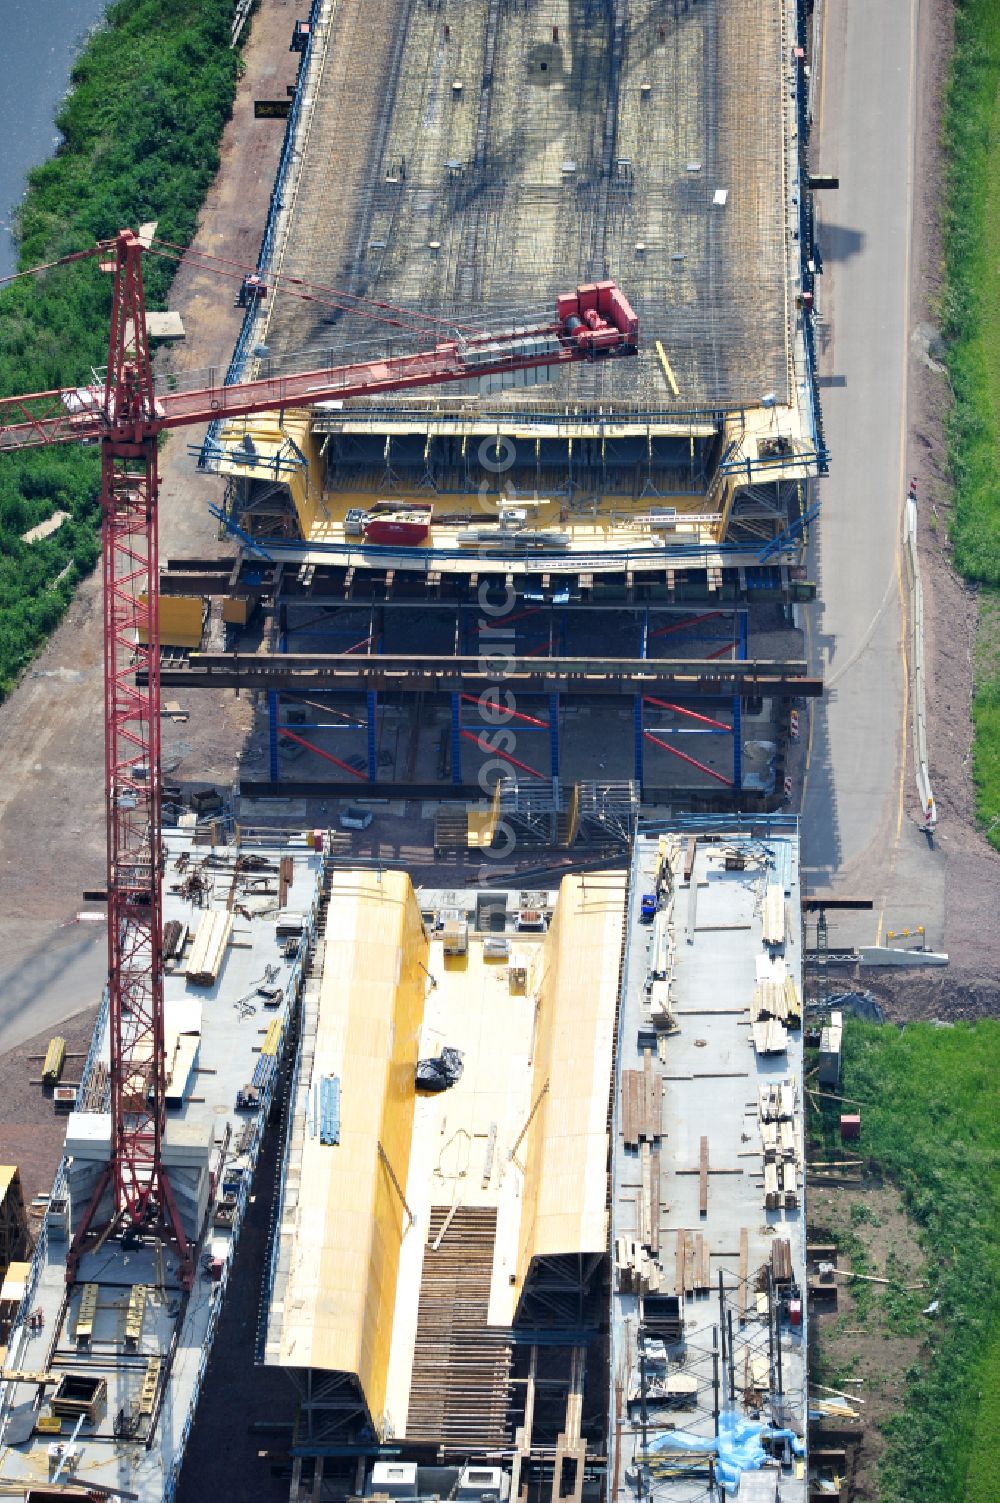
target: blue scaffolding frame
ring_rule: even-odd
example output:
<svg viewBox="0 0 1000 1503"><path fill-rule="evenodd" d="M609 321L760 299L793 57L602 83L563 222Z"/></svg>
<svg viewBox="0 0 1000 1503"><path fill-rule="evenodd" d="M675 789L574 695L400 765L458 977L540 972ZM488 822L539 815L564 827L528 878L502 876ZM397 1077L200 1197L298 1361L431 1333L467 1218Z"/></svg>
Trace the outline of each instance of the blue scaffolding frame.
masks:
<svg viewBox="0 0 1000 1503"><path fill-rule="evenodd" d="M491 614L473 601L453 601L442 605L456 614L453 642L458 655L498 658L497 691L502 695L503 674L499 664L505 656L563 656L594 651L595 633L603 642L602 617L567 602L522 603L509 614ZM363 784L378 782L380 703L377 691L366 693L363 714L335 711L333 702L346 694L357 700L356 691L315 690L306 702L318 709L330 702L329 714L304 720L288 712L302 700L292 692L278 689L267 691L269 776L272 785L282 782L279 748L283 740L300 744ZM729 724L703 712L705 701L696 709L642 695L634 699L634 777L644 787L647 743L663 750L738 792L742 789L742 701L735 693L726 707L731 717ZM518 734L547 736L547 772L515 757L501 745L480 743L480 750L540 779L561 777L561 695L533 696L505 719L502 698L484 704L483 697L455 691L450 696L450 783L464 784L463 743L474 742L516 719ZM745 608L727 605L708 610L651 604L617 621L621 654L650 660L677 655L684 645L722 643L709 657L731 652L739 661L747 658L748 614ZM377 601L358 602L340 605L339 612L353 618L348 624L335 625L335 611L320 610L319 619L288 625L285 608L279 610L280 627L273 647L278 654L289 651L289 637L302 633L348 643L345 653L364 647L375 654L386 650L384 631L376 622ZM727 736L732 742L732 778L724 776L681 749L686 737ZM335 731L359 736L364 751L348 761L315 744L310 735ZM358 640L358 614L368 613L369 632ZM649 724L646 711L652 706L661 712L656 723ZM470 707L478 704L484 713L470 718Z"/></svg>

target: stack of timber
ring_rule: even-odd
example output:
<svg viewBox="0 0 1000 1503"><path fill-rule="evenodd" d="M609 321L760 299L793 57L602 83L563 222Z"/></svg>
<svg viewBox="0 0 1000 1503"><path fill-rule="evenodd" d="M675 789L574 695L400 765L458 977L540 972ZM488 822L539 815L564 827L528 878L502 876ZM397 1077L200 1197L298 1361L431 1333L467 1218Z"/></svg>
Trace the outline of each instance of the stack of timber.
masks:
<svg viewBox="0 0 1000 1503"><path fill-rule="evenodd" d="M652 1054L648 1049L644 1054L644 1070L623 1070L621 1076L622 1133L626 1147L638 1147L641 1139L651 1142L662 1136L662 1075L654 1068Z"/></svg>
<svg viewBox="0 0 1000 1503"><path fill-rule="evenodd" d="M751 1022L755 1024L764 1019L773 1019L791 1028L797 1029L801 1022L801 1000L798 989L793 979L787 975L781 978L769 978L757 979L751 1001Z"/></svg>
<svg viewBox="0 0 1000 1503"><path fill-rule="evenodd" d="M774 1283L779 1285L790 1283L793 1277L790 1239L775 1236L771 1246L771 1269Z"/></svg>
<svg viewBox="0 0 1000 1503"><path fill-rule="evenodd" d="M671 991L671 977L651 981L649 997L649 1022L654 1029L661 1033L676 1033L678 1030L672 1006Z"/></svg>
<svg viewBox="0 0 1000 1503"><path fill-rule="evenodd" d="M681 1229L676 1234L674 1282L675 1291L679 1297L708 1293L711 1287L710 1254L707 1238L703 1234Z"/></svg>
<svg viewBox="0 0 1000 1503"><path fill-rule="evenodd" d="M648 1255L641 1242L619 1236L615 1241L615 1261L620 1292L641 1295L660 1292L662 1279L660 1267L656 1259Z"/></svg>
<svg viewBox="0 0 1000 1503"><path fill-rule="evenodd" d="M798 1133L795 1118L795 1088L791 1080L760 1085L758 1096L758 1121L764 1165L764 1204L766 1210L795 1209L799 1206L798 1170L800 1159Z"/></svg>
<svg viewBox="0 0 1000 1503"><path fill-rule="evenodd" d="M780 1022L771 1018L752 1023L752 1035L755 1054L760 1057L786 1053L788 1037L786 1027Z"/></svg>
<svg viewBox="0 0 1000 1503"><path fill-rule="evenodd" d="M506 1442L506 1421L510 1381L511 1349L503 1331L489 1328L487 1322L496 1230L496 1207L436 1207L431 1210L424 1253L406 1435L410 1439L463 1447L502 1447ZM438 1249L433 1245L444 1228Z"/></svg>
<svg viewBox="0 0 1000 1503"><path fill-rule="evenodd" d="M213 986L219 978L232 929L232 915L225 910L204 912L194 938L186 971L188 981L196 985Z"/></svg>
<svg viewBox="0 0 1000 1503"><path fill-rule="evenodd" d="M56 1085L61 1076L66 1056L66 1042L63 1036L55 1036L50 1041L45 1055L41 1077L44 1085Z"/></svg>
<svg viewBox="0 0 1000 1503"><path fill-rule="evenodd" d="M790 1120L786 1119L779 1122L760 1122L760 1130L765 1162L772 1162L796 1157L797 1145L795 1124Z"/></svg>
<svg viewBox="0 0 1000 1503"><path fill-rule="evenodd" d="M180 959L187 938L188 932L187 925L177 920L168 920L163 927L163 956L165 961Z"/></svg>
<svg viewBox="0 0 1000 1503"><path fill-rule="evenodd" d="M794 1119L796 1104L795 1087L790 1080L767 1082L760 1085L758 1093L758 1114L761 1122L777 1122Z"/></svg>
<svg viewBox="0 0 1000 1503"><path fill-rule="evenodd" d="M763 943L770 948L781 948L785 942L785 897L783 885L778 884L769 884L765 893L763 908Z"/></svg>
<svg viewBox="0 0 1000 1503"><path fill-rule="evenodd" d="M617 1260L625 1278L619 1285L626 1292L647 1292L660 1288L660 1271L656 1262L660 1250L661 1192L661 1155L663 1079L648 1048L643 1054L643 1068L639 1070L623 1070L621 1078L621 1129L625 1147L639 1149L640 1180L636 1188L635 1243L620 1239L626 1252Z"/></svg>

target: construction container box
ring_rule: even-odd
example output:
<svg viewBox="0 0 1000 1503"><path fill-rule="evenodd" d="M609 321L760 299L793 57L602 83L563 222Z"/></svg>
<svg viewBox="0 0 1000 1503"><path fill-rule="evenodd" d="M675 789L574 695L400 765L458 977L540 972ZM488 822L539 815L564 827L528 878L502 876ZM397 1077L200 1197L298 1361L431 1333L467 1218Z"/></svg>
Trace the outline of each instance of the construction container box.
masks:
<svg viewBox="0 0 1000 1503"><path fill-rule="evenodd" d="M195 650L201 645L205 612L205 601L201 596L160 596L159 629L160 645ZM140 626L138 634L140 643L148 643L148 633ZM143 594L140 599L144 605L147 599Z"/></svg>
<svg viewBox="0 0 1000 1503"><path fill-rule="evenodd" d="M222 618L224 623L232 625L243 626L247 625L254 611L256 603L253 599L243 596L224 597L222 604Z"/></svg>

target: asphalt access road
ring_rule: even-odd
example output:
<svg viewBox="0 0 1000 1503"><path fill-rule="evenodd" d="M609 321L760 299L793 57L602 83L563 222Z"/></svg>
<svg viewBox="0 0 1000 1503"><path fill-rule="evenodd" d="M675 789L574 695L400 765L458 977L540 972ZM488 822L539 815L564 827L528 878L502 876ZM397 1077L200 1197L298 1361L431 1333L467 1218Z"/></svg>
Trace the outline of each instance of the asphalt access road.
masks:
<svg viewBox="0 0 1000 1503"><path fill-rule="evenodd" d="M823 704L815 708L803 794L803 862L809 888L873 896L876 913L838 921L837 941L871 942L879 931L924 922L932 948L943 932L943 859L922 833L909 744L904 752L904 640L898 553L901 504L913 462L906 451L907 377L910 330L910 248L914 193L914 158L919 0L881 0L878 5L824 3L813 106L813 171L840 176L840 190L817 193L817 240L825 267L819 283L821 401L831 458L831 474L817 485L822 506L810 569L820 588L807 633L812 667L823 672L828 689Z"/></svg>

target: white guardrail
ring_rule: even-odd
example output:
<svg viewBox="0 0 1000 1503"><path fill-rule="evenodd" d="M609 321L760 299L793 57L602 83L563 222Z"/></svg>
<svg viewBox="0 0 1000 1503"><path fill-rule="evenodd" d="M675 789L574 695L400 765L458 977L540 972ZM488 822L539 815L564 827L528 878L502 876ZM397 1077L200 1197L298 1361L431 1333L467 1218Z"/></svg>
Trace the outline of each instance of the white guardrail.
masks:
<svg viewBox="0 0 1000 1503"><path fill-rule="evenodd" d="M913 698L913 735L916 784L921 801L925 829L932 832L937 826L937 807L930 778L927 747L926 724L923 601L917 542L917 492L915 478L910 484L903 511L903 548L909 592L911 633L911 675Z"/></svg>

